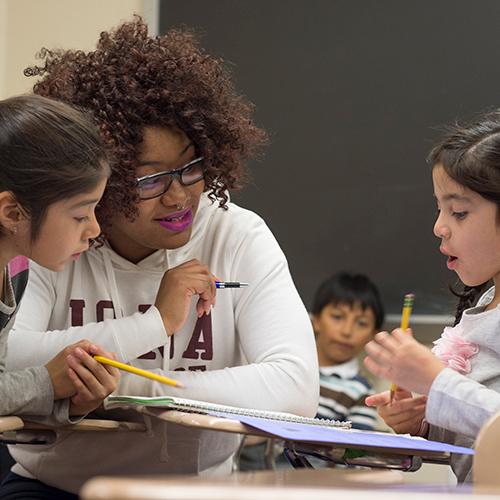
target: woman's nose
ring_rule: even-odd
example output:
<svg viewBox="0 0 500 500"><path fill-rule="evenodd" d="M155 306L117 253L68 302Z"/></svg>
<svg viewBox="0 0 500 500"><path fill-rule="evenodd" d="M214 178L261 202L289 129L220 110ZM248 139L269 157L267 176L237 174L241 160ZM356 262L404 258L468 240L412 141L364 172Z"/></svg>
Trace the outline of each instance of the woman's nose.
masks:
<svg viewBox="0 0 500 500"><path fill-rule="evenodd" d="M161 196L161 202L166 206L180 206L185 207L188 203L190 197L187 189L181 184L177 178L174 178L171 183L168 190Z"/></svg>

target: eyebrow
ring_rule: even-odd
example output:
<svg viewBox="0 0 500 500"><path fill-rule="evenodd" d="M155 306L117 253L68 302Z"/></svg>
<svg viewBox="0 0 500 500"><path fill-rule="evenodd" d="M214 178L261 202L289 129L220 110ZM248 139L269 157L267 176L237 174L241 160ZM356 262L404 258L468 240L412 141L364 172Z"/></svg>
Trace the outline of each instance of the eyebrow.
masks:
<svg viewBox="0 0 500 500"><path fill-rule="evenodd" d="M469 197L465 195L463 195L456 193L450 193L443 196L443 201L448 201L453 200L470 202L471 201Z"/></svg>
<svg viewBox="0 0 500 500"><path fill-rule="evenodd" d="M100 198L96 198L98 199L89 199L83 200L74 204L70 206L70 209L80 208L85 206L90 205L97 204L100 200Z"/></svg>
<svg viewBox="0 0 500 500"><path fill-rule="evenodd" d="M138 162L138 166L151 165L160 165L164 163L163 161L144 160ZM178 156L179 159L187 152L190 147L194 145L193 142L190 141L181 151Z"/></svg>

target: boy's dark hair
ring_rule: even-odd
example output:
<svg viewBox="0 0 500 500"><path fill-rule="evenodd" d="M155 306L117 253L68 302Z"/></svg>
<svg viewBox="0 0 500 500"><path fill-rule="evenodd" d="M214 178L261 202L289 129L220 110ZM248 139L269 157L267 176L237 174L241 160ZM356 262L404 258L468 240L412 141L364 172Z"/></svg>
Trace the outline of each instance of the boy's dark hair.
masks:
<svg viewBox="0 0 500 500"><path fill-rule="evenodd" d="M42 75L41 79L34 87L34 92L91 110L94 114L111 157L112 173L104 196L96 212L105 233L113 216L120 213L133 220L137 213L136 167L139 146L143 139L143 130L146 125L181 129L195 146L196 156L204 156L206 189L211 199L218 199L220 206L225 207L228 200L227 190L240 187L245 179L244 160L252 156L267 140L267 134L252 122L253 105L235 91L230 75L222 60L209 55L199 46L194 34L187 30L170 30L163 36L149 37L147 25L137 15L133 21L121 24L114 30L101 33L96 50L88 53L69 50L42 50L43 65L25 69L26 76Z"/></svg>
<svg viewBox="0 0 500 500"><path fill-rule="evenodd" d="M461 125L457 123L446 128L444 136L438 144L434 146L428 157L428 163L434 168L441 165L449 177L459 184L477 193L487 200L497 204L497 221L500 221L500 110L484 114L469 124ZM459 322L464 310L474 305L488 282L474 286L465 286L462 294L450 287L451 292L460 298L456 310L455 325Z"/></svg>
<svg viewBox="0 0 500 500"><path fill-rule="evenodd" d="M334 305L345 304L352 307L358 303L363 310L372 309L375 317L375 327L378 331L382 326L384 319L384 310L379 291L375 285L367 276L360 274L352 274L345 272L340 272L332 276L326 280L320 285L315 294L312 307L312 314L316 316L320 314L324 307L330 304Z"/></svg>
<svg viewBox="0 0 500 500"><path fill-rule="evenodd" d="M47 98L32 95L13 97L0 102L0 191L10 191L30 218L32 240L37 237L49 206L55 202L92 190L100 180L109 175L109 169L104 148L97 129L89 117L67 105Z"/></svg>

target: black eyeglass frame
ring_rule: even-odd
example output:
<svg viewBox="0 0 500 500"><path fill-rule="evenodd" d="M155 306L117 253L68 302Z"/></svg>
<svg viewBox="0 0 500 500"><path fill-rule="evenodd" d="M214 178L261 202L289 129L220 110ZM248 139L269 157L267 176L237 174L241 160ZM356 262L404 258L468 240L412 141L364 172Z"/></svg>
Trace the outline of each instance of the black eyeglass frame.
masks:
<svg viewBox="0 0 500 500"><path fill-rule="evenodd" d="M192 160L180 168L174 170L161 172L137 178L136 180L138 189L140 189L140 182L152 180L167 176L170 177L170 181L167 186L162 192L150 197L143 197L139 195L140 200L144 200L153 199L166 193L170 187L174 179L177 178L180 184L184 186L190 186L202 180L205 176L205 169L202 165L202 173L200 177L190 182L184 182L182 175L184 171L196 164L203 161L205 157L201 156Z"/></svg>

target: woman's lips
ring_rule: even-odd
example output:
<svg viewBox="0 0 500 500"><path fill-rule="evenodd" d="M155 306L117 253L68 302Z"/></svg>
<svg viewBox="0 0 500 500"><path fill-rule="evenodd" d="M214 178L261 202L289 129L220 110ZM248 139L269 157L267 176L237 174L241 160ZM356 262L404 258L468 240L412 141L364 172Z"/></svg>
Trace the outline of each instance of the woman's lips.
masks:
<svg viewBox="0 0 500 500"><path fill-rule="evenodd" d="M167 217L160 219L156 219L161 226L166 229L173 232L181 232L191 226L193 220L192 213L191 209L187 209L182 211L171 214Z"/></svg>

